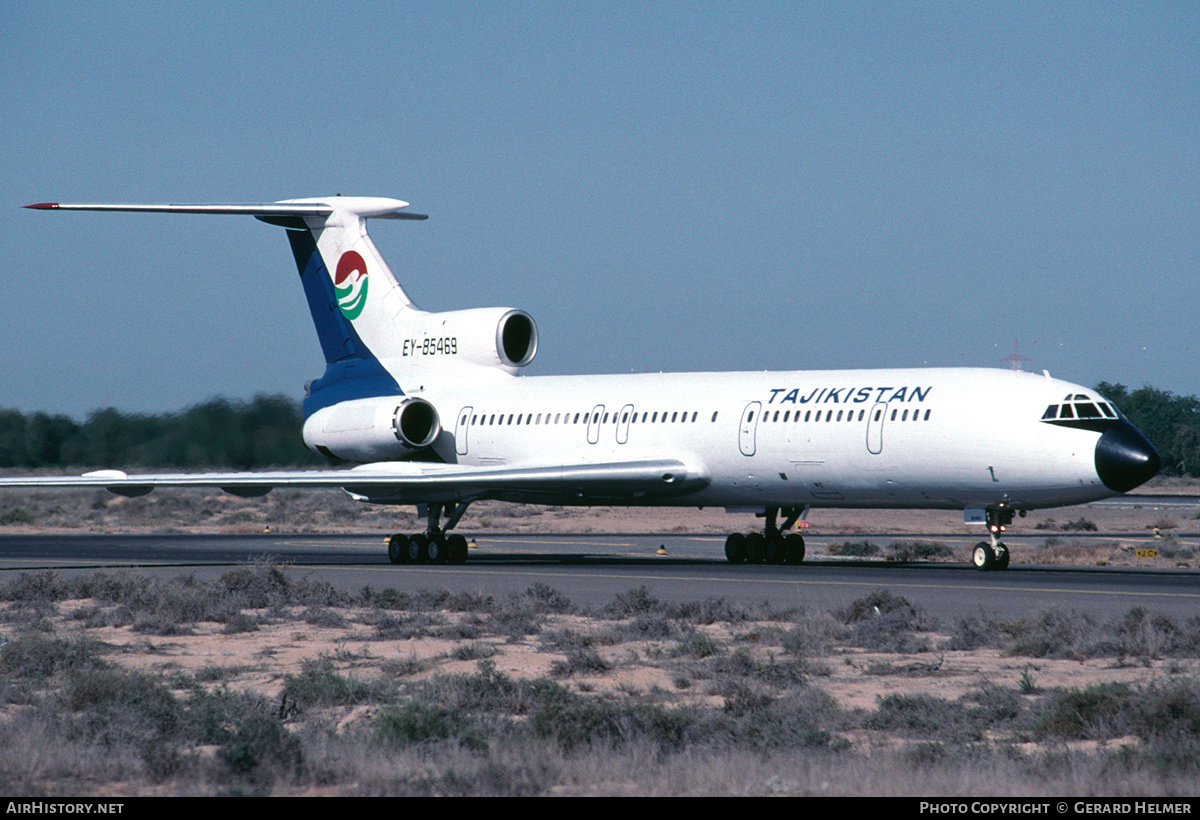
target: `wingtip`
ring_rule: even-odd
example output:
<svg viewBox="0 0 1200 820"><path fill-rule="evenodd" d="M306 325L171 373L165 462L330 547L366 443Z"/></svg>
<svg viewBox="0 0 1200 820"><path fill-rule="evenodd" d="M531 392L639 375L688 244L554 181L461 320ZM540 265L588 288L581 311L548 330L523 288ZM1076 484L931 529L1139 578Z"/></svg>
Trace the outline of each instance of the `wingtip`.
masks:
<svg viewBox="0 0 1200 820"><path fill-rule="evenodd" d="M44 202L42 203L37 203L24 206L23 207L28 209L45 210L59 209L59 203L49 202Z"/></svg>

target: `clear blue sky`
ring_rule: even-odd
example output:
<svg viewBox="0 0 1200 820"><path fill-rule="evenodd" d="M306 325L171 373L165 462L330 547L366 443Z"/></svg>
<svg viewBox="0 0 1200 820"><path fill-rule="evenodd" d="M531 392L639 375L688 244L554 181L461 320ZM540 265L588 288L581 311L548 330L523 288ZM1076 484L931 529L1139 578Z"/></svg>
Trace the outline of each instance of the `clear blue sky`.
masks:
<svg viewBox="0 0 1200 820"><path fill-rule="evenodd" d="M432 310L499 305L526 308L538 321L542 343L531 373L982 365L1002 367L1017 338L1028 368L1086 384L1106 380L1200 394L1200 160L1200 3L553 3L151 3L10 3L0 27L0 95L4 116L0 186L9 285L0 307L0 406L83 415L105 405L144 413L180 408L214 395L301 394L323 366L283 232L249 218L32 212L18 206L39 201L258 201L339 193L399 197L431 217L427 222L375 222L371 234L417 304Z"/></svg>

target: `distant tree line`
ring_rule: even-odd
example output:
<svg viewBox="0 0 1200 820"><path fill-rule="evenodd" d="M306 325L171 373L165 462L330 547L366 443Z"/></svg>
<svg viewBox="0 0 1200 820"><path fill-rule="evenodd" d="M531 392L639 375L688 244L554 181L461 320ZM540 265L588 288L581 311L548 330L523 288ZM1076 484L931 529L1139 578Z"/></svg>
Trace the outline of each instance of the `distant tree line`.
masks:
<svg viewBox="0 0 1200 820"><path fill-rule="evenodd" d="M1144 433L1158 451L1162 460L1161 474L1180 476L1200 476L1200 400L1195 396L1180 396L1148 386L1131 391L1125 385L1102 382L1095 386L1097 391L1112 401L1127 416L1131 423Z"/></svg>
<svg viewBox="0 0 1200 820"><path fill-rule="evenodd" d="M304 447L301 436L302 416L298 403L283 395L259 395L247 402L214 398L181 411L155 415L127 414L112 408L94 411L81 423L65 415L52 415L42 412L26 415L15 409L0 409L0 467L17 468L68 467L167 467L191 469L221 468L252 469L273 466L314 465L328 463Z"/></svg>

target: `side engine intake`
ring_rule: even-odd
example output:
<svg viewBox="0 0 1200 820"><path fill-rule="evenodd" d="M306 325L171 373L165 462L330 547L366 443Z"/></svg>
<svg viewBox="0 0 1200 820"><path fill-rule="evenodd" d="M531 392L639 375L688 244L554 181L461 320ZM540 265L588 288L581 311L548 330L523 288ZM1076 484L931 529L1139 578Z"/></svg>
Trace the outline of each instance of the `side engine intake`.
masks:
<svg viewBox="0 0 1200 820"><path fill-rule="evenodd" d="M431 446L441 431L438 413L430 402L416 397L398 400L393 398L372 398L343 402L323 409L313 414L304 424L303 433L304 442L310 449L330 457L361 463L399 459L421 449Z"/></svg>
<svg viewBox="0 0 1200 820"><path fill-rule="evenodd" d="M536 324L529 314L521 310L506 308L482 308L421 314L406 319L401 326L406 337L400 344L400 364L418 368L459 364L480 365L500 369L512 374L532 361L537 351L538 337Z"/></svg>

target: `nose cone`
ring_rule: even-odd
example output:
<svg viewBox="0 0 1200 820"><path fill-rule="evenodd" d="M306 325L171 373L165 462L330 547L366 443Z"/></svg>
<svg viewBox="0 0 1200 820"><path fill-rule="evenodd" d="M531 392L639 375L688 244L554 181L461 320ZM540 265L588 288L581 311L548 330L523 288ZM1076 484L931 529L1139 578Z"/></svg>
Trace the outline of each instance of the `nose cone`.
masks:
<svg viewBox="0 0 1200 820"><path fill-rule="evenodd" d="M1103 433L1096 446L1095 453L1095 468L1104 485L1116 492L1126 492L1144 483L1157 474L1161 464L1160 458L1154 447L1144 435L1125 419L1121 419L1118 423Z"/></svg>

